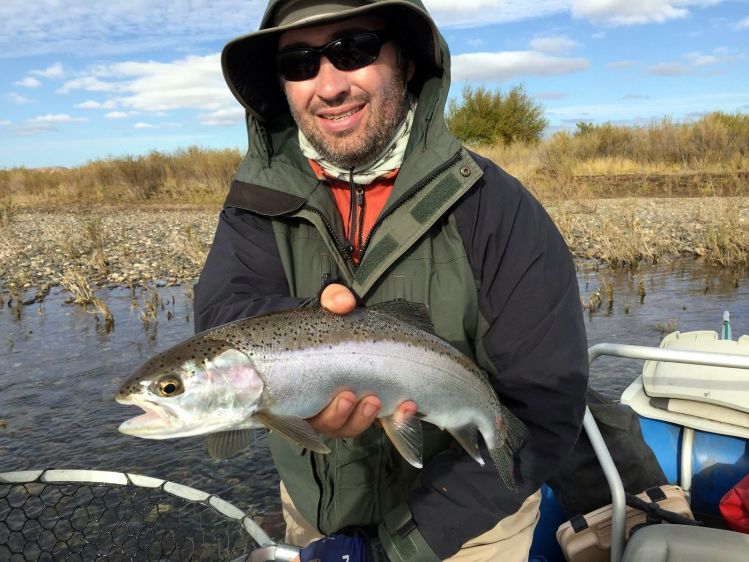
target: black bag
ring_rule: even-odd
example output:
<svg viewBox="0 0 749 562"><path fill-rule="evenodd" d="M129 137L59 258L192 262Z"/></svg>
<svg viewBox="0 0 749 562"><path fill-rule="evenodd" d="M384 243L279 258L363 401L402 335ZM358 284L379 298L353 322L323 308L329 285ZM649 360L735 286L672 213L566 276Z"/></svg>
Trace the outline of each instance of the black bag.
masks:
<svg viewBox="0 0 749 562"><path fill-rule="evenodd" d="M588 389L588 405L621 477L625 491L634 495L654 486L667 485L667 480L652 450L644 440L637 415L629 406L610 401L592 389ZM564 510L568 518L578 514L585 514L611 503L610 491L602 469L584 429L571 454L548 483Z"/></svg>

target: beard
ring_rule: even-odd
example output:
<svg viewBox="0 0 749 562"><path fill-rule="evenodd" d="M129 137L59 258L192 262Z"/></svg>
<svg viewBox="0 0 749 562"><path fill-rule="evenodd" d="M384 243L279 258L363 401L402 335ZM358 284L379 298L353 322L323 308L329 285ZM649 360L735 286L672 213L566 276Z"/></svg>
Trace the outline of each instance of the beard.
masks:
<svg viewBox="0 0 749 562"><path fill-rule="evenodd" d="M318 152L323 159L342 169L353 169L374 161L385 149L391 141L406 116L409 106L405 77L405 72L396 71L389 82L380 90L356 96L344 95L331 102L319 101L300 111L296 110L289 104L292 117L313 148ZM318 109L336 107L347 103L368 104L368 120L356 128L336 133L327 132L318 127L316 113Z"/></svg>

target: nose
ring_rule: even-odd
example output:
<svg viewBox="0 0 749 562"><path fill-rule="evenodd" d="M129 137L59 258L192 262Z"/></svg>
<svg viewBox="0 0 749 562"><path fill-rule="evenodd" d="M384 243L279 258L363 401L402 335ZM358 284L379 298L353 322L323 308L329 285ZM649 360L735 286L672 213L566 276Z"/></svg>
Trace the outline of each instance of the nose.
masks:
<svg viewBox="0 0 749 562"><path fill-rule="evenodd" d="M349 94L351 89L348 73L338 69L324 56L321 57L319 73L316 77L317 85L317 95L322 99L331 102L341 97Z"/></svg>

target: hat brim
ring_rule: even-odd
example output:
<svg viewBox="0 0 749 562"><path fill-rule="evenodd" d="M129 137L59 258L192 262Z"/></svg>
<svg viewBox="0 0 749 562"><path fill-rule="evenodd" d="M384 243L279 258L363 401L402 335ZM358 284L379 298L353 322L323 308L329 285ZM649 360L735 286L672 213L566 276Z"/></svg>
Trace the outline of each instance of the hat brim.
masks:
<svg viewBox="0 0 749 562"><path fill-rule="evenodd" d="M310 17L298 22L265 29L233 39L223 48L221 60L224 77L232 93L248 112L261 121L271 120L288 110L275 67L275 58L279 36L286 31L330 23L362 15L381 15L391 27L405 30L401 34L407 51L415 60L418 69L423 70L427 67L441 71L442 65L438 31L430 16L415 5L401 0L390 0L345 10L332 14Z"/></svg>

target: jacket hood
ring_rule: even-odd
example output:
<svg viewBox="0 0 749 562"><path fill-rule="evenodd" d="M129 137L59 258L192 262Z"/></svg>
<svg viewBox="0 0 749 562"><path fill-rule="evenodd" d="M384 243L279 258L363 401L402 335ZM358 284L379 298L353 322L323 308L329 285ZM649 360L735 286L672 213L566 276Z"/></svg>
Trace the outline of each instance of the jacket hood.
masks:
<svg viewBox="0 0 749 562"><path fill-rule="evenodd" d="M270 0L257 32L235 38L224 47L222 54L222 69L230 90L247 111L260 121L272 120L289 110L275 71L275 58L279 36L285 31L333 22L365 14L376 14L381 16L397 31L401 41L421 71L414 79L418 83L428 72L438 72L444 67L440 47L441 37L435 25L420 0Z"/></svg>

